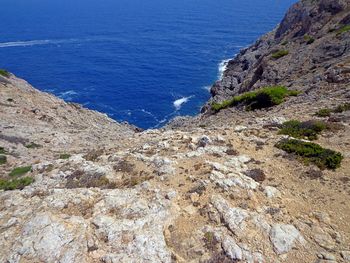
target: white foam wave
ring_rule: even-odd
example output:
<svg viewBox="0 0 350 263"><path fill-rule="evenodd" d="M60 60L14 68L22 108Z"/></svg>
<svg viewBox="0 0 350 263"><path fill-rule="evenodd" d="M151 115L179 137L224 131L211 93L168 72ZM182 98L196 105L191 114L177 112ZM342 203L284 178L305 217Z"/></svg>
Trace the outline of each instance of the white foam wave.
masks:
<svg viewBox="0 0 350 263"><path fill-rule="evenodd" d="M219 63L218 70L218 75L219 79L222 79L224 73L227 68L228 62L232 59L226 59L224 60Z"/></svg>
<svg viewBox="0 0 350 263"><path fill-rule="evenodd" d="M72 90L71 90L64 92L60 93L58 97L59 97L64 100L68 101L72 100L75 95L78 95L78 93Z"/></svg>
<svg viewBox="0 0 350 263"><path fill-rule="evenodd" d="M183 104L188 102L193 96L188 96L190 97L183 97L174 101L173 104L175 108L177 111L180 110Z"/></svg>
<svg viewBox="0 0 350 263"><path fill-rule="evenodd" d="M211 86L203 86L202 88L209 92L210 92L211 88Z"/></svg>
<svg viewBox="0 0 350 263"><path fill-rule="evenodd" d="M119 41L119 39L118 38L99 36L95 37L89 38L80 38L60 39L56 39L36 40L22 41L4 42L0 43L0 48L19 47L23 47L41 45L56 45L60 46L60 44L75 43L81 44L82 42L101 41Z"/></svg>

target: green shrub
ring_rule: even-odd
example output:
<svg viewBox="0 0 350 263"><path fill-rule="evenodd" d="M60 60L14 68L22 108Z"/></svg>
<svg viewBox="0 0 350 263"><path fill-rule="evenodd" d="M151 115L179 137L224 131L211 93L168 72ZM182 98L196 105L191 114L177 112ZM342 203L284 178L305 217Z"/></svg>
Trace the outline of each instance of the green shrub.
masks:
<svg viewBox="0 0 350 263"><path fill-rule="evenodd" d="M304 35L304 39L307 44L312 44L315 40L312 36L308 35Z"/></svg>
<svg viewBox="0 0 350 263"><path fill-rule="evenodd" d="M329 117L331 115L332 111L332 110L328 108L325 108L321 109L315 113L316 116L321 117Z"/></svg>
<svg viewBox="0 0 350 263"><path fill-rule="evenodd" d="M19 167L15 168L10 172L9 176L14 177L14 176L18 176L28 173L30 170L31 172L32 167L30 166L25 166L23 167Z"/></svg>
<svg viewBox="0 0 350 263"><path fill-rule="evenodd" d="M338 36L349 31L350 31L350 25L344 25L346 26L342 26L340 29L336 30L336 35Z"/></svg>
<svg viewBox="0 0 350 263"><path fill-rule="evenodd" d="M341 113L345 111L349 111L350 109L350 103L347 103L340 105L334 109L334 112L337 113Z"/></svg>
<svg viewBox="0 0 350 263"><path fill-rule="evenodd" d="M274 86L270 87L267 87L254 91L244 93L238 96L236 96L229 100L226 100L221 103L216 103L212 104L212 108L215 112L225 108L232 106L242 105L246 105L246 110L252 110L266 108L274 106L282 103L286 97L291 96L295 96L300 93L297 91L290 91L283 86Z"/></svg>
<svg viewBox="0 0 350 263"><path fill-rule="evenodd" d="M0 69L0 75L5 77L8 78L10 77L10 73L6 70L2 69Z"/></svg>
<svg viewBox="0 0 350 263"><path fill-rule="evenodd" d="M291 136L295 138L306 138L310 140L314 140L317 139L317 135L321 132L327 128L327 126L324 122L320 121L311 121L301 122L296 120L292 120L283 123L280 132L279 130L279 134L282 134Z"/></svg>
<svg viewBox="0 0 350 263"><path fill-rule="evenodd" d="M60 154L59 159L68 159L72 156L69 154L64 153L65 154Z"/></svg>
<svg viewBox="0 0 350 263"><path fill-rule="evenodd" d="M319 145L314 143L308 142L304 142L299 140L291 139L282 140L275 145L276 147L285 151L299 156L302 161L306 164L312 163L316 165L321 169L325 169L326 168L331 169L335 169L340 167L343 157L341 153L328 149L323 148Z"/></svg>
<svg viewBox="0 0 350 263"><path fill-rule="evenodd" d="M7 157L4 155L0 155L0 165L2 165L6 163L7 161Z"/></svg>
<svg viewBox="0 0 350 263"><path fill-rule="evenodd" d="M24 146L29 149L41 148L42 146L33 142L32 142L29 144Z"/></svg>
<svg viewBox="0 0 350 263"><path fill-rule="evenodd" d="M288 41L286 40L282 42L282 43L280 44L284 46L288 44Z"/></svg>
<svg viewBox="0 0 350 263"><path fill-rule="evenodd" d="M34 182L34 179L30 177L25 177L21 178L9 180L0 179L0 189L5 190L13 190L18 189L22 190L24 187L29 185Z"/></svg>
<svg viewBox="0 0 350 263"><path fill-rule="evenodd" d="M325 108L321 109L317 112L315 114L316 116L321 117L328 117L332 114L330 113L341 113L345 111L349 111L350 109L350 103L347 103L339 105L337 107L333 109Z"/></svg>
<svg viewBox="0 0 350 263"><path fill-rule="evenodd" d="M277 59L281 58L289 54L289 51L287 50L280 50L276 52L275 51L272 55L272 58Z"/></svg>
<svg viewBox="0 0 350 263"><path fill-rule="evenodd" d="M4 148L5 147L0 147L0 154L6 154L6 152Z"/></svg>

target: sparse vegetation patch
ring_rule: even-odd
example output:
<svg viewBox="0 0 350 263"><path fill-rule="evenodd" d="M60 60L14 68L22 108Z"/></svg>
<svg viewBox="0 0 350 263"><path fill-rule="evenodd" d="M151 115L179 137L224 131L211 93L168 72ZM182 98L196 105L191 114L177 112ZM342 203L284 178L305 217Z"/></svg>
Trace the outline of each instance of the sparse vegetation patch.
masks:
<svg viewBox="0 0 350 263"><path fill-rule="evenodd" d="M15 168L10 172L9 176L14 177L14 176L18 176L28 173L30 170L31 172L32 167L30 166L25 166L23 167L19 167Z"/></svg>
<svg viewBox="0 0 350 263"><path fill-rule="evenodd" d="M70 154L64 153L65 154L60 154L59 159L68 159L72 156Z"/></svg>
<svg viewBox="0 0 350 263"><path fill-rule="evenodd" d="M21 178L18 178L10 180L8 180L0 179L0 189L5 191L12 190L20 189L21 190L26 186L27 186L33 183L34 181L35 180L31 177L25 177Z"/></svg>
<svg viewBox="0 0 350 263"><path fill-rule="evenodd" d="M295 155L299 157L305 164L313 163L321 169L335 169L340 167L343 157L341 153L328 149L324 148L317 144L293 139L286 139L282 140L275 145L278 148Z"/></svg>
<svg viewBox="0 0 350 263"><path fill-rule="evenodd" d="M233 106L241 105L245 105L246 110L252 110L266 108L274 106L280 104L284 101L286 97L291 96L295 96L300 93L297 91L289 91L286 87L282 86L273 86L271 87L267 87L254 91L244 93L238 96L236 96L229 100L226 100L221 103L213 103L212 108L215 112L225 108Z"/></svg>
<svg viewBox="0 0 350 263"><path fill-rule="evenodd" d="M0 69L0 75L4 77L9 78L10 77L10 73L6 70L4 69Z"/></svg>
<svg viewBox="0 0 350 263"><path fill-rule="evenodd" d="M41 148L42 146L33 142L31 142L31 143L24 146L29 149Z"/></svg>
<svg viewBox="0 0 350 263"><path fill-rule="evenodd" d="M307 45L308 43L308 45L313 43L315 40L312 36L308 35L304 35L304 39L306 43Z"/></svg>
<svg viewBox="0 0 350 263"><path fill-rule="evenodd" d="M323 108L316 112L315 115L319 117L327 117L331 116L332 113L341 113L345 111L349 111L350 109L350 103L345 103L340 105L335 108L331 109L327 108Z"/></svg>
<svg viewBox="0 0 350 263"><path fill-rule="evenodd" d="M0 154L6 154L6 152L4 148L5 147L0 147Z"/></svg>
<svg viewBox="0 0 350 263"><path fill-rule="evenodd" d="M321 132L327 128L327 126L325 122L310 120L312 121L301 122L297 120L292 120L283 123L279 132L279 134L282 134L291 136L295 138L299 138L303 139L305 138L311 140L315 140L319 137L316 136Z"/></svg>
<svg viewBox="0 0 350 263"><path fill-rule="evenodd" d="M272 54L272 58L277 59L281 58L289 54L289 51L287 50L280 50L278 51L277 51Z"/></svg>
<svg viewBox="0 0 350 263"><path fill-rule="evenodd" d="M0 155L0 165L2 165L6 163L7 161L7 157L4 155Z"/></svg>
<svg viewBox="0 0 350 263"><path fill-rule="evenodd" d="M336 35L338 36L342 34L350 31L350 25L345 25L340 28L341 29L336 30Z"/></svg>

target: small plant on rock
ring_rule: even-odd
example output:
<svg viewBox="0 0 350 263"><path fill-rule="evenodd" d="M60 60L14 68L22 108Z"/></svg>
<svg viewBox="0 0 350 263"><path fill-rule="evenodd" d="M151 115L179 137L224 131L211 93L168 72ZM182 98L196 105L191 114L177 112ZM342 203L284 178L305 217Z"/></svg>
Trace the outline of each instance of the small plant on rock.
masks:
<svg viewBox="0 0 350 263"><path fill-rule="evenodd" d="M10 73L6 70L4 69L0 69L0 75L4 77L9 78L10 77Z"/></svg>
<svg viewBox="0 0 350 263"><path fill-rule="evenodd" d="M59 159L64 159L65 160L70 158L72 156L69 154L63 153L65 154L60 154Z"/></svg>
<svg viewBox="0 0 350 263"><path fill-rule="evenodd" d="M328 108L325 108L321 109L314 114L318 117L329 117L331 115L332 111L332 110Z"/></svg>
<svg viewBox="0 0 350 263"><path fill-rule="evenodd" d="M305 41L308 45L313 43L315 40L312 36L308 35L304 35L304 39Z"/></svg>
<svg viewBox="0 0 350 263"><path fill-rule="evenodd" d="M7 161L7 157L4 155L0 155L0 165L2 165L6 163Z"/></svg>
<svg viewBox="0 0 350 263"><path fill-rule="evenodd" d="M274 52L271 56L273 57L271 58L277 59L281 58L289 54L289 51L287 50L281 50Z"/></svg>
<svg viewBox="0 0 350 263"><path fill-rule="evenodd" d="M280 104L284 101L286 97L291 96L295 96L299 94L299 92L294 90L290 91L286 87L282 86L273 86L269 87L262 88L254 91L244 93L240 95L236 96L229 100L224 101L221 103L216 103L212 104L212 108L215 112L225 108L232 106L244 105L246 110L253 110L271 107Z"/></svg>
<svg viewBox="0 0 350 263"><path fill-rule="evenodd" d="M327 128L327 126L324 122L311 120L312 121L301 122L296 120L292 120L290 121L284 122L281 127L279 134L282 134L291 136L295 138L306 138L310 140L316 140L318 134Z"/></svg>
<svg viewBox="0 0 350 263"><path fill-rule="evenodd" d="M295 155L306 164L313 163L321 169L331 169L333 170L340 167L343 157L341 153L328 149L324 148L317 144L293 139L286 139L282 140L275 145L278 148Z"/></svg>
<svg viewBox="0 0 350 263"><path fill-rule="evenodd" d="M22 167L19 167L15 168L10 172L9 176L13 177L22 175L28 173L30 170L31 172L32 167L30 166L26 166Z"/></svg>
<svg viewBox="0 0 350 263"><path fill-rule="evenodd" d="M33 183L34 181L35 180L31 177L25 177L21 178L18 178L10 180L8 180L0 179L0 189L5 191L12 190L20 189L21 190L26 186L27 186Z"/></svg>

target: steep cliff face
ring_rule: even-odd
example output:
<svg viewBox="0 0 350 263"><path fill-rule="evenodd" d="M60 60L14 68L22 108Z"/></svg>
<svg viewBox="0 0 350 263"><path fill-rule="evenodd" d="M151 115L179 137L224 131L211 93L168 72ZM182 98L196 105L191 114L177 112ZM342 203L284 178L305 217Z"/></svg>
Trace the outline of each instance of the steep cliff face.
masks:
<svg viewBox="0 0 350 263"><path fill-rule="evenodd" d="M304 91L312 89L326 89L329 84L335 83L340 84L349 82L350 77L349 73L350 65L350 34L345 30L350 20L350 2L340 0L323 0L321 1L302 1L295 4L291 7L278 27L273 31L265 35L249 48L243 50L233 59L227 63L227 68L224 73L222 79L216 82L211 89L212 97L211 101L218 102L243 92L271 85L283 85ZM209 110L208 104L202 111Z"/></svg>

